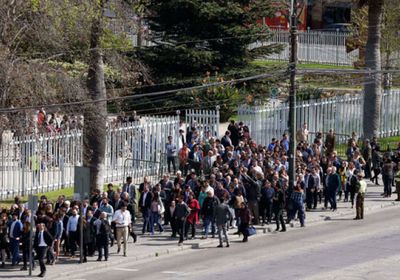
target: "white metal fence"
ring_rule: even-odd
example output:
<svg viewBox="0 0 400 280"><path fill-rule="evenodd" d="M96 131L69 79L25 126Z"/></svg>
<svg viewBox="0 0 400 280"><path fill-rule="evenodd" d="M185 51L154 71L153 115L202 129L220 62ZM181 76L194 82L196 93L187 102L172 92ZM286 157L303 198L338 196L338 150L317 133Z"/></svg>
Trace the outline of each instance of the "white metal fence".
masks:
<svg viewBox="0 0 400 280"><path fill-rule="evenodd" d="M340 96L326 99L297 102L296 127L300 128L303 123L308 123L309 131L317 132L318 131L325 132L331 128L335 130L338 134L349 135L354 131L361 136L363 121L368 121L363 119L362 94L354 96ZM252 137L259 143L266 145L270 142L272 138L280 138L288 129L288 123L289 107L287 103L283 103L275 107L270 105L254 106L243 105L238 108L239 119L249 126ZM383 93L380 137L396 136L400 135L400 90ZM339 136L339 142L343 142L347 140L344 136L341 140Z"/></svg>
<svg viewBox="0 0 400 280"><path fill-rule="evenodd" d="M299 32L298 37L298 58L300 62L325 64L344 65L353 65L354 62L358 60L359 51L355 50L349 53L346 52L346 40L350 37L350 33L344 32L334 32L306 31L304 32ZM268 42L258 43L263 45L276 44L282 44L284 48L282 52L276 54L272 54L266 57L267 59L284 61L288 61L290 56L289 35L288 31L279 30L277 31L273 31L273 36L266 41Z"/></svg>
<svg viewBox="0 0 400 280"><path fill-rule="evenodd" d="M72 186L74 177L74 165L82 165L82 131L69 131L68 133L39 135L30 135L11 138L7 143L2 143L0 153L0 199L20 195L50 191ZM177 135L180 123L178 115L171 117L144 117L139 121L122 125L108 130L106 137L106 156L104 172L104 182L121 181L125 175L133 176L137 180L142 179L144 175L153 176L159 176L163 169L163 155L168 135Z"/></svg>
<svg viewBox="0 0 400 280"><path fill-rule="evenodd" d="M219 129L220 117L219 108L217 105L216 110L196 110L190 109L186 110L186 124L190 129L190 125L196 127L200 134L200 138L201 138L208 133L210 133L212 137L219 137Z"/></svg>

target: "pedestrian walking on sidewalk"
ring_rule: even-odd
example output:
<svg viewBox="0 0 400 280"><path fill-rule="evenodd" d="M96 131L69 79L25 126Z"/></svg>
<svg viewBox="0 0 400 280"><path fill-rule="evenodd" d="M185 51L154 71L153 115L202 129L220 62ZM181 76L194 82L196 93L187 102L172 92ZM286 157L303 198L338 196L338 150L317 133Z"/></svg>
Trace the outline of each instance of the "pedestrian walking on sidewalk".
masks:
<svg viewBox="0 0 400 280"><path fill-rule="evenodd" d="M222 235L223 233L225 239L226 245L226 247L229 247L229 241L227 233L227 223L232 217L231 210L230 212L229 207L227 203L227 199L225 197L224 201L217 206L215 212L215 218L218 231L219 243L220 244L216 247L222 248L223 246L223 239Z"/></svg>
<svg viewBox="0 0 400 280"><path fill-rule="evenodd" d="M39 262L40 268L40 273L37 277L44 277L46 273L46 267L44 261L45 256L46 258L47 252L47 251L52 244L53 242L53 238L50 234L46 229L44 223L42 223L38 225L38 229L35 235L34 242L34 247L37 254L37 258Z"/></svg>
<svg viewBox="0 0 400 280"><path fill-rule="evenodd" d="M117 253L119 253L121 248L121 237L123 241L123 256L126 257L127 255L127 242L129 234L129 228L131 225L131 216L129 212L128 210L127 212L127 205L124 203L121 208L121 209L116 211L113 217L113 222L115 222L116 226L116 238L118 249L117 248Z"/></svg>
<svg viewBox="0 0 400 280"><path fill-rule="evenodd" d="M353 219L357 220L365 218L364 217L364 201L365 195L367 188L367 183L363 179L364 175L362 172L358 172L357 175L358 182L357 186L356 209L356 217Z"/></svg>
<svg viewBox="0 0 400 280"><path fill-rule="evenodd" d="M182 245L184 238L184 231L185 221L190 212L189 208L183 200L184 199L183 195L179 195L177 199L177 203L174 212L174 216L175 224L177 231L179 235L179 241L178 246Z"/></svg>
<svg viewBox="0 0 400 280"><path fill-rule="evenodd" d="M96 228L96 244L98 251L98 257L97 261L101 261L101 260L103 256L103 250L104 252L104 257L106 262L108 260L109 244L109 237L111 234L111 227L109 222L108 221L106 212L102 212L99 219L94 222L94 224Z"/></svg>

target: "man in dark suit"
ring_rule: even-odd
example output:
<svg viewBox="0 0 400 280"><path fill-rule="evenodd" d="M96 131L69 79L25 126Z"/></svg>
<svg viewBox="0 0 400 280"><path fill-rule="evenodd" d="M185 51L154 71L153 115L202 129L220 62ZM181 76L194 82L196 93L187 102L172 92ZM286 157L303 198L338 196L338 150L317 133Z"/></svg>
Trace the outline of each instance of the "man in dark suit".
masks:
<svg viewBox="0 0 400 280"><path fill-rule="evenodd" d="M126 183L123 185L122 192L125 192L129 194L129 202L133 204L136 204L136 191L135 187L132 183L132 176L131 178L130 176L126 178Z"/></svg>
<svg viewBox="0 0 400 280"><path fill-rule="evenodd" d="M40 267L40 271L41 271L38 277L44 277L46 272L46 267L44 262L44 258L47 254L47 252L48 248L52 245L53 239L49 232L45 229L45 225L42 223L38 225L38 229L35 235L34 242L34 247L36 252Z"/></svg>
<svg viewBox="0 0 400 280"><path fill-rule="evenodd" d="M19 216L18 212L14 212L12 216L12 220L9 224L9 235L12 258L12 266L14 266L18 263L20 262L19 247L19 242L22 235L22 229L23 227L21 221L19 220Z"/></svg>
<svg viewBox="0 0 400 280"><path fill-rule="evenodd" d="M143 224L142 233L144 234L146 230L149 231L149 223L150 211L152 199L152 194L149 190L149 186L147 183L144 187L143 191L141 194L139 202L139 208L142 213L143 217Z"/></svg>

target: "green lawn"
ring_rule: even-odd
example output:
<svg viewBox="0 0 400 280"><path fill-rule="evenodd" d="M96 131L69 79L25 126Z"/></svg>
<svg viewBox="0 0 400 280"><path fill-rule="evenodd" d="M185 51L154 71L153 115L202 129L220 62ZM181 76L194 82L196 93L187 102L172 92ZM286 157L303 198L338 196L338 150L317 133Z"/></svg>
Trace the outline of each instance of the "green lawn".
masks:
<svg viewBox="0 0 400 280"><path fill-rule="evenodd" d="M72 187L62 189L58 190L49 192L37 194L36 195L40 198L41 195L46 195L47 199L50 201L55 202L57 199L59 195L65 195L67 199L72 199L73 197L74 192L74 188ZM4 200L0 201L0 209L3 207L9 207L13 204L14 200L12 199L6 199L8 200ZM24 203L28 201L28 196L24 196L21 198ZM104 190L106 190L106 188L107 184L104 185Z"/></svg>
<svg viewBox="0 0 400 280"><path fill-rule="evenodd" d="M351 66L343 66L322 64L312 63L299 63L298 66L299 69L353 69L353 67ZM258 59L251 62L255 65L261 67L267 67L265 68L276 67L281 66L282 68L286 67L288 63L286 62L280 61L266 60Z"/></svg>

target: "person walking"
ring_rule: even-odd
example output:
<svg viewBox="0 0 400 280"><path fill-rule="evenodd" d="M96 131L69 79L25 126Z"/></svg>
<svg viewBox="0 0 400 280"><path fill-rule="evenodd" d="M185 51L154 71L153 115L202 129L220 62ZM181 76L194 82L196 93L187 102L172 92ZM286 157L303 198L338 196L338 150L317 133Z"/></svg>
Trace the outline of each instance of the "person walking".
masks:
<svg viewBox="0 0 400 280"><path fill-rule="evenodd" d="M301 227L305 227L305 222L304 201L304 193L299 183L295 186L293 193L292 191L292 193L290 198L292 203L292 209L289 214L287 223L290 223L295 217L297 213L298 219L299 217Z"/></svg>
<svg viewBox="0 0 400 280"><path fill-rule="evenodd" d="M146 233L145 232L150 230L150 223L149 225L150 220L150 216L151 210L150 211L152 200L152 194L149 190L149 185L145 184L139 200L139 208L142 213L143 219L143 221L142 234Z"/></svg>
<svg viewBox="0 0 400 280"><path fill-rule="evenodd" d="M229 247L229 241L227 233L227 223L232 217L231 210L230 212L229 207L225 198L224 201L217 206L215 212L215 218L218 231L219 243L220 244L216 247L222 248L223 246L223 239L222 235L223 233L224 237L226 243L226 247Z"/></svg>
<svg viewBox="0 0 400 280"><path fill-rule="evenodd" d="M276 223L276 231L286 232L286 227L283 216L283 212L285 208L285 194L282 188L283 187L279 187L277 184L273 186L275 191L273 199L273 209L275 217ZM280 224L282 228L280 231Z"/></svg>
<svg viewBox="0 0 400 280"><path fill-rule="evenodd" d="M19 270L24 271L28 270L28 261L30 261L30 255L29 257L30 249L30 244L31 240L30 235L30 223L27 221L25 221L23 227L23 231L21 239L22 243L22 251L23 267ZM32 263L32 269L34 269L34 261ZM34 259L32 255L32 260L34 260Z"/></svg>
<svg viewBox="0 0 400 280"><path fill-rule="evenodd" d="M159 228L160 233L164 232L164 229L160 221L161 217L161 216L165 211L165 209L161 199L158 192L153 192L153 196L150 209L151 210L149 222L150 224L150 231L151 235L154 235L154 224L157 224Z"/></svg>
<svg viewBox="0 0 400 280"><path fill-rule="evenodd" d="M109 222L108 221L107 217L107 213L103 212L100 215L99 219L97 219L94 223L94 224L96 228L96 244L98 252L98 257L97 261L101 261L104 251L104 258L106 262L108 260L109 244L109 237L111 234L111 227Z"/></svg>
<svg viewBox="0 0 400 280"><path fill-rule="evenodd" d="M12 266L14 266L19 263L21 259L19 253L19 244L22 233L23 226L20 220L17 212L12 213L12 220L9 225L9 234L10 246L12 258Z"/></svg>
<svg viewBox="0 0 400 280"><path fill-rule="evenodd" d="M242 202L240 206L239 214L240 220L240 224L238 230L239 233L243 234L243 238L242 242L247 242L248 240L248 230L251 219L251 215L250 211L245 202Z"/></svg>
<svg viewBox="0 0 400 280"><path fill-rule="evenodd" d="M174 221L175 219L175 224L176 230L179 235L179 240L178 244L180 247L183 243L184 239L184 227L185 221L190 212L190 210L187 205L184 201L184 199L183 195L179 195L177 198L177 202L174 210L173 217Z"/></svg>
<svg viewBox="0 0 400 280"><path fill-rule="evenodd" d="M129 229L131 222L131 215L127 209L127 205L124 203L121 208L114 213L113 220L116 226L116 233L117 249L117 253L119 253L121 248L121 237L123 240L123 256L126 257L127 255L127 243L129 231Z"/></svg>
<svg viewBox="0 0 400 280"><path fill-rule="evenodd" d="M211 230L212 238L216 237L215 236L215 212L216 208L219 203L218 197L214 196L214 191L210 189L207 193L207 196L204 201L202 206L201 213L204 225L204 235L203 239L207 239L208 237L209 229L211 225Z"/></svg>
<svg viewBox="0 0 400 280"><path fill-rule="evenodd" d="M39 262L40 268L40 273L37 277L44 277L46 273L46 267L44 261L45 256L46 258L48 248L52 245L53 241L53 237L50 234L46 229L44 223L40 223L38 226L38 229L35 235L34 242L34 247L37 254L37 258Z"/></svg>
<svg viewBox="0 0 400 280"><path fill-rule="evenodd" d="M168 141L165 146L167 155L167 158L168 172L171 173L171 164L172 164L174 172L175 174L176 172L176 166L175 161L177 149L176 145L171 141L173 140L172 136L168 136Z"/></svg>
<svg viewBox="0 0 400 280"><path fill-rule="evenodd" d="M272 207L274 194L275 192L274 188L272 188L271 184L267 179L264 184L264 186L261 191L260 206L260 212L262 221L262 225L267 224L267 225L271 223L272 217Z"/></svg>
<svg viewBox="0 0 400 280"><path fill-rule="evenodd" d="M378 181L378 177L381 172L382 168L382 162L381 157L379 154L379 150L375 149L372 149L372 168L374 172L374 177L373 175L370 179L373 183L375 180L375 184L378 185L379 185Z"/></svg>
<svg viewBox="0 0 400 280"><path fill-rule="evenodd" d="M384 185L384 193L382 194L385 198L387 197L391 197L392 193L392 183L394 175L394 165L392 161L389 157L385 157L384 160L384 162L382 168L382 178Z"/></svg>
<svg viewBox="0 0 400 280"><path fill-rule="evenodd" d="M72 215L69 217L68 222L66 228L66 233L67 235L70 252L70 257L73 258L75 257L75 252L77 249L77 244L79 244L79 231L80 217L77 213L77 209L73 209L72 211Z"/></svg>
<svg viewBox="0 0 400 280"><path fill-rule="evenodd" d="M196 226L199 222L199 218L198 215L200 211L200 206L198 200L193 196L195 195L191 192L190 191L188 202L188 206L190 210L190 212L186 220L185 227L185 239L188 239L189 228L190 229L191 227L191 237L190 239L194 239L196 234Z"/></svg>
<svg viewBox="0 0 400 280"><path fill-rule="evenodd" d="M364 217L364 201L365 195L367 188L367 184L363 179L364 174L361 173L363 172L358 172L357 175L358 182L357 186L356 209L356 217L353 219L356 220L363 219Z"/></svg>

